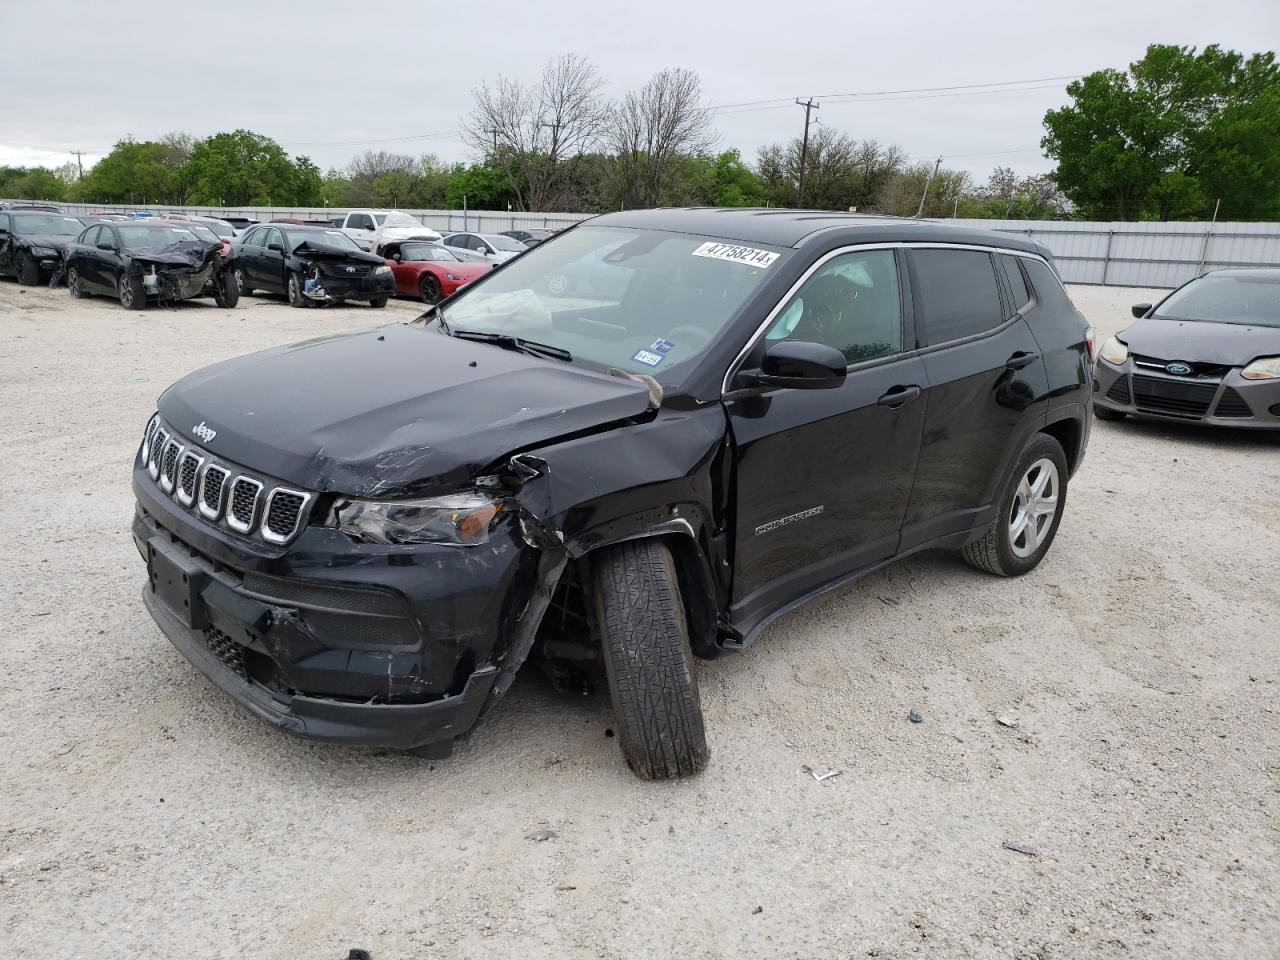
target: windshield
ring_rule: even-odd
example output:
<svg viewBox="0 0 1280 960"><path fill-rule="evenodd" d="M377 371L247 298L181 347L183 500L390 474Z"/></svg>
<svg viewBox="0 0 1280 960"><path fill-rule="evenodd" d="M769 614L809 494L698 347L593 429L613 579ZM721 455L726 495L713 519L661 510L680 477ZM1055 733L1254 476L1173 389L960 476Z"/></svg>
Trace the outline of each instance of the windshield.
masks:
<svg viewBox="0 0 1280 960"><path fill-rule="evenodd" d="M77 218L54 214L24 213L13 213L12 217L13 223L12 231L18 235L76 236L83 230L86 224Z"/></svg>
<svg viewBox="0 0 1280 960"><path fill-rule="evenodd" d="M373 218L380 227L387 219L387 214L373 214Z"/></svg>
<svg viewBox="0 0 1280 960"><path fill-rule="evenodd" d="M338 230L284 230L290 250L296 250L298 246L308 242L314 244L335 247L345 250L356 250L361 249L350 237Z"/></svg>
<svg viewBox="0 0 1280 960"><path fill-rule="evenodd" d="M209 227L202 224L192 223L189 228L198 238L207 242L216 243L221 243L220 238Z"/></svg>
<svg viewBox="0 0 1280 960"><path fill-rule="evenodd" d="M787 253L758 246L747 247L683 233L603 227L582 227L533 247L527 254L502 266L477 287L466 288L445 308L448 328L510 335L566 349L577 359L650 376L669 383L679 381L679 367L701 355Z"/></svg>
<svg viewBox="0 0 1280 960"><path fill-rule="evenodd" d="M202 222L203 225L220 237L227 239L233 239L235 235L234 228L228 223L221 221L213 221L209 222Z"/></svg>
<svg viewBox="0 0 1280 960"><path fill-rule="evenodd" d="M522 252L527 248L524 244L510 237L499 235L486 235L482 238L497 250L512 252Z"/></svg>
<svg viewBox="0 0 1280 960"><path fill-rule="evenodd" d="M1193 281L1171 295L1158 306L1155 315L1161 318L1182 320L1280 327L1280 279L1272 275L1211 275Z"/></svg>
<svg viewBox="0 0 1280 960"><path fill-rule="evenodd" d="M428 261L457 262L458 258L444 248L433 244L422 243L418 244L406 244L401 247L401 257L403 261Z"/></svg>
<svg viewBox="0 0 1280 960"><path fill-rule="evenodd" d="M198 242L196 235L187 226L140 225L130 224L118 226L118 228L124 248L128 251L154 250L184 241L191 242Z"/></svg>
<svg viewBox="0 0 1280 960"><path fill-rule="evenodd" d="M388 226L396 226L421 228L422 224L410 215L403 213L393 212L378 220L379 224L384 223Z"/></svg>

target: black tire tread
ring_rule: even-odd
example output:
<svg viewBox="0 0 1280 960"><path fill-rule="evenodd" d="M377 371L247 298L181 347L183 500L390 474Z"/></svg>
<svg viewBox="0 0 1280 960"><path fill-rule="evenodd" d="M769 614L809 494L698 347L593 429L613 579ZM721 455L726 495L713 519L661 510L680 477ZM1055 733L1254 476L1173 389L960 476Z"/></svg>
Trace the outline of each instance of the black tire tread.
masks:
<svg viewBox="0 0 1280 960"><path fill-rule="evenodd" d="M705 767L710 755L674 561L667 547L657 540L640 540L613 546L593 560L596 625L603 649L622 753L631 770L644 779L670 779L694 775Z"/></svg>

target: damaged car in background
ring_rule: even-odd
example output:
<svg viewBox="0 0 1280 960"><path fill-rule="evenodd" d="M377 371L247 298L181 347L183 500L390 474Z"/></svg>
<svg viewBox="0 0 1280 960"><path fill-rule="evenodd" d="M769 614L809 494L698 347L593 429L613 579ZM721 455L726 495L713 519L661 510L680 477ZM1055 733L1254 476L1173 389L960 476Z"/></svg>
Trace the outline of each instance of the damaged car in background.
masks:
<svg viewBox="0 0 1280 960"><path fill-rule="evenodd" d="M461 290L414 321L269 350L193 372L166 390L144 428L133 467L134 540L148 570L142 598L157 624L183 655L247 711L279 729L319 740L395 747L438 758L494 708L526 661L542 668L559 689L580 693L604 675L626 764L645 779L691 776L709 761L694 660L746 649L771 621L801 603L908 554L942 547L989 574L1015 577L1036 568L1052 544L1089 437L1093 337L1039 246L1016 237L918 222L803 212L693 209L612 213L568 230ZM549 292L545 278L584 269L602 274L569 295Z"/></svg>
<svg viewBox="0 0 1280 960"><path fill-rule="evenodd" d="M257 290L286 296L291 306L300 308L349 301L366 301L374 308L384 307L395 291L395 283L390 266L380 257L360 249L352 239L336 228L272 223L255 226L237 239L232 246L241 294L248 295Z"/></svg>
<svg viewBox="0 0 1280 960"><path fill-rule="evenodd" d="M93 223L67 248L66 281L72 297L81 298L99 294L117 297L124 309L143 309L149 300L162 304L209 296L221 307L235 307L240 295L234 277L233 260L225 255L219 237L206 227L192 223L151 218L143 221Z"/></svg>
<svg viewBox="0 0 1280 960"><path fill-rule="evenodd" d="M55 284L61 279L67 246L85 229L85 222L76 217L60 213L37 209L24 209L16 205L0 211L0 275L14 275L23 285L35 285L43 281Z"/></svg>

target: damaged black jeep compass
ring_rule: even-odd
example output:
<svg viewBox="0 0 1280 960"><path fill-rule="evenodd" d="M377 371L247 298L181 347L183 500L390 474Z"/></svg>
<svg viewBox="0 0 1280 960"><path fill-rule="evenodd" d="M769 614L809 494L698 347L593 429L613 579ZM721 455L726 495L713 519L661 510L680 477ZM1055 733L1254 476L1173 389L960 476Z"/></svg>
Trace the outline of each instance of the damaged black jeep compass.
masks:
<svg viewBox="0 0 1280 960"><path fill-rule="evenodd" d="M643 778L688 776L706 765L708 750L692 659L744 649L771 620L805 600L908 554L941 547L996 575L1021 575L1039 564L1052 543L1089 436L1092 334L1067 297L1043 248L1016 238L913 221L787 211L686 209L605 215L547 240L409 323L271 350L192 373L163 393L134 463L134 538L147 563L146 607L179 650L246 709L280 729L322 740L392 746L441 757L495 705L526 660L540 664L558 685L578 689L603 666L626 762Z"/></svg>

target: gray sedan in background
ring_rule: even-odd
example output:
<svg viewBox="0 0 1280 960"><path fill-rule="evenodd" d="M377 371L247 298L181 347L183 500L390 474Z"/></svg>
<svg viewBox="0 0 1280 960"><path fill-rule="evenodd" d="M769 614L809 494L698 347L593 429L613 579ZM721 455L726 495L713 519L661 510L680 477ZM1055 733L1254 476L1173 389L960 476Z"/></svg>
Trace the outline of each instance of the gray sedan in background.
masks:
<svg viewBox="0 0 1280 960"><path fill-rule="evenodd" d="M1242 428L1280 430L1280 269L1216 270L1188 282L1155 305L1138 303L1131 309L1138 321L1103 343L1095 369L1094 415L1103 420L1118 420L1130 416Z"/></svg>

